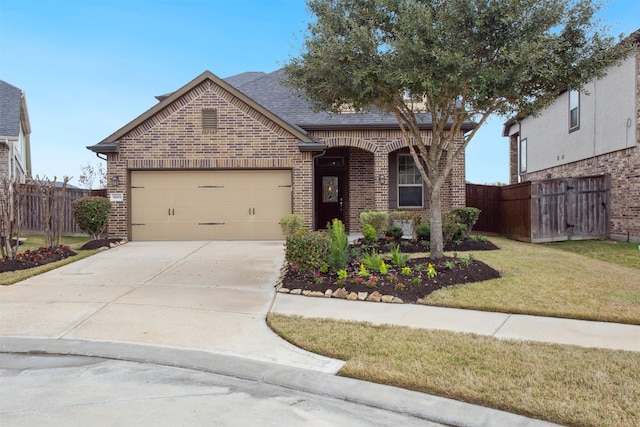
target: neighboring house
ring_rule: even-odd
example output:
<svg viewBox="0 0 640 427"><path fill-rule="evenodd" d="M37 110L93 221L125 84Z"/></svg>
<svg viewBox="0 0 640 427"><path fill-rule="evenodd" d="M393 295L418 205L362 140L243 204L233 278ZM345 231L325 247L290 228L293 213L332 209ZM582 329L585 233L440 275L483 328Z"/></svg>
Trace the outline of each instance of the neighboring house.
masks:
<svg viewBox="0 0 640 427"><path fill-rule="evenodd" d="M30 134L31 130L25 95L23 91L5 82L0 79L0 176L23 182L31 176Z"/></svg>
<svg viewBox="0 0 640 427"><path fill-rule="evenodd" d="M159 103L99 143L88 148L107 159L108 191L113 204L109 227L110 235L139 240L282 239L279 219L288 214L302 214L308 228L323 229L332 218L343 219L349 232L360 231L359 213L364 210L427 210L427 191L409 154L394 116L380 113L354 113L334 114L313 112L307 102L282 85L283 70L267 74L253 71L222 80L207 70L175 92L157 97ZM444 208L465 205L465 160L462 156L457 162L444 190ZM422 129L426 138L430 135L431 122L423 117Z"/></svg>
<svg viewBox="0 0 640 427"><path fill-rule="evenodd" d="M610 68L604 78L594 80L585 86L586 92L572 90L562 93L555 102L537 116L508 121L505 125L503 136L510 137L510 180L512 184L525 181L565 177L576 177L609 174L610 180L609 232L612 238L640 242L640 43L636 47L635 53L618 66ZM640 29L630 36L640 42Z"/></svg>

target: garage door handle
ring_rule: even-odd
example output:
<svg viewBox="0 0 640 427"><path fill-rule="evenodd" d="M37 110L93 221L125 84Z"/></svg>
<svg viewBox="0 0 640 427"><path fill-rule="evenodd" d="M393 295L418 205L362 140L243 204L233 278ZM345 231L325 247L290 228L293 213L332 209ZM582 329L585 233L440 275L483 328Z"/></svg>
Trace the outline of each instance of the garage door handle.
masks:
<svg viewBox="0 0 640 427"><path fill-rule="evenodd" d="M255 215L255 208L249 208L249 215Z"/></svg>
<svg viewBox="0 0 640 427"><path fill-rule="evenodd" d="M175 209L173 209L169 208L168 211L168 215L170 216L174 215L172 216L175 216Z"/></svg>

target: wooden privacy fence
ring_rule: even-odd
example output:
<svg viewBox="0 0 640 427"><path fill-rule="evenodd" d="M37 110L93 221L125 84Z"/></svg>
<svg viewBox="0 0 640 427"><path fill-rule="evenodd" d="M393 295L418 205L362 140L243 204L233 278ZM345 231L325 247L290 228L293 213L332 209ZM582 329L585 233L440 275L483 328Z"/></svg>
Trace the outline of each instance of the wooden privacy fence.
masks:
<svg viewBox="0 0 640 427"><path fill-rule="evenodd" d="M24 194L22 233L41 233L44 229L42 222L42 200L35 186L31 185L24 185L25 196ZM64 234L86 234L76 227L73 216L71 206L72 201L92 195L96 190L78 189L73 189L67 188L63 210L64 214L64 219L61 232ZM57 209L61 200L61 188L56 188L55 195L53 202L53 207Z"/></svg>
<svg viewBox="0 0 640 427"><path fill-rule="evenodd" d="M603 238L609 236L609 219L610 179L608 175L571 178L561 178L528 182L502 187L466 184L467 206L479 208L482 212L473 230L498 233L515 239L533 242L543 242Z"/></svg>

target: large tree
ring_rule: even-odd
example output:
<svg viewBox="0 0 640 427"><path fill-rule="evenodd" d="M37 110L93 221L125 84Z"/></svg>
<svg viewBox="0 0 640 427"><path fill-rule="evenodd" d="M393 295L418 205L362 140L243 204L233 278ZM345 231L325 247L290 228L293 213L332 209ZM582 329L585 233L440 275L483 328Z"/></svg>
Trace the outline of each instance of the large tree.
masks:
<svg viewBox="0 0 640 427"><path fill-rule="evenodd" d="M586 0L308 0L308 6L315 19L309 26L302 51L285 66L287 84L307 99L319 110L330 110L338 113L346 108L362 111L376 109L395 114L404 138L430 194L431 257L443 257L441 190L457 157L461 155L480 127L492 115L534 114L569 88L579 88L592 79L603 75L606 68L619 62L629 51L629 44L606 35L607 28L600 25L594 15L601 6ZM419 125L424 119L432 122L432 131L430 139L420 132ZM462 130L471 123L477 124L470 132Z"/></svg>

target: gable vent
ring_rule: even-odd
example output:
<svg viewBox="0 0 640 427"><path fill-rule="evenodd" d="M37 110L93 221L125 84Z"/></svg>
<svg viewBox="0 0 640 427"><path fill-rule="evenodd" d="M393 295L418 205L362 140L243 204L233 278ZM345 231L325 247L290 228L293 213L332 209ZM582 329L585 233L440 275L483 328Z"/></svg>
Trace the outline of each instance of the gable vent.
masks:
<svg viewBox="0 0 640 427"><path fill-rule="evenodd" d="M202 131L213 131L217 130L217 123L218 119L217 114L217 109L202 109Z"/></svg>

